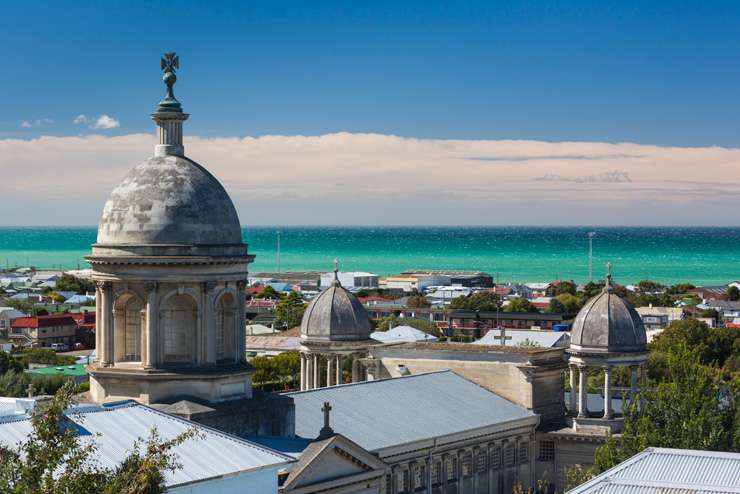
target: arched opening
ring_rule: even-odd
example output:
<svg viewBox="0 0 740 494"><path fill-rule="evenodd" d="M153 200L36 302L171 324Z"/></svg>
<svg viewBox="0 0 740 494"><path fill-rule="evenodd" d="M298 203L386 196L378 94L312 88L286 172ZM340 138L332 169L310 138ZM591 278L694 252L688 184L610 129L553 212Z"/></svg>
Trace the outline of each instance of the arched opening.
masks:
<svg viewBox="0 0 740 494"><path fill-rule="evenodd" d="M233 360L235 347L234 329L235 321L235 307L234 298L231 294L226 293L218 300L216 308L215 343L215 357L217 361Z"/></svg>
<svg viewBox="0 0 740 494"><path fill-rule="evenodd" d="M195 303L189 296L177 294L166 300L161 312L161 316L163 335L163 360L165 365L187 365L193 362L195 334L196 330L197 310Z"/></svg>
<svg viewBox="0 0 740 494"><path fill-rule="evenodd" d="M114 309L114 346L115 362L140 362L142 359L142 333L144 326L144 306L142 301L137 297L129 292L120 296L115 300Z"/></svg>

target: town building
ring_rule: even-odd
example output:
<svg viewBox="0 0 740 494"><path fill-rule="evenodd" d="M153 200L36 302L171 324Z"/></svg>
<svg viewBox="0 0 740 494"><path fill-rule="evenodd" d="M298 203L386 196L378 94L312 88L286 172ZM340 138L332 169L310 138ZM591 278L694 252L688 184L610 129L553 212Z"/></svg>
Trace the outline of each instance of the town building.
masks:
<svg viewBox="0 0 740 494"><path fill-rule="evenodd" d="M525 489L534 485L535 429L538 423L537 415L449 371L439 371L425 374L329 387L287 394L294 401L296 418L295 431L297 437L316 438L325 423L321 404L331 404L331 432L343 435L387 464L384 493L395 494L414 492L509 493L518 481Z"/></svg>
<svg viewBox="0 0 740 494"><path fill-rule="evenodd" d="M407 343L423 341L437 341L438 338L434 336L409 326L403 325L399 326L396 326L385 331L375 331L369 336L374 340L384 343Z"/></svg>
<svg viewBox="0 0 740 494"><path fill-rule="evenodd" d="M649 306L637 307L636 310L641 317L647 331L665 329L671 322L683 319L684 315L683 309L680 307L655 307L651 305Z"/></svg>
<svg viewBox="0 0 740 494"><path fill-rule="evenodd" d="M64 344L72 347L77 340L78 324L72 315L67 313L21 317L12 321L8 337L11 342L18 346L27 346L48 348L54 343Z"/></svg>
<svg viewBox="0 0 740 494"><path fill-rule="evenodd" d="M375 288L379 287L379 276L376 274L365 272L345 272L339 271L336 275L344 288L350 289ZM321 287L326 287L331 286L335 276L333 272L321 274Z"/></svg>
<svg viewBox="0 0 740 494"><path fill-rule="evenodd" d="M9 331L10 330L12 321L18 318L27 316L24 312L18 310L12 307L0 307L0 338L7 339Z"/></svg>
<svg viewBox="0 0 740 494"><path fill-rule="evenodd" d="M608 494L633 493L647 494L684 493L737 494L740 490L740 453L735 453L650 447L568 492L568 494Z"/></svg>

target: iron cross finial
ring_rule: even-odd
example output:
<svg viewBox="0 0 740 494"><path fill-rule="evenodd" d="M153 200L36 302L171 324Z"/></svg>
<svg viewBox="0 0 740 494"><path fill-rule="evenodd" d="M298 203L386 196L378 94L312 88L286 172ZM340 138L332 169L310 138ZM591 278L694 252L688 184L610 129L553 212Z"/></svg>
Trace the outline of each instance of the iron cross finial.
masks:
<svg viewBox="0 0 740 494"><path fill-rule="evenodd" d="M611 289L612 275L612 263L608 261L607 266L607 272L605 288L607 289Z"/></svg>
<svg viewBox="0 0 740 494"><path fill-rule="evenodd" d="M173 91L173 87L177 79L175 72L179 67L179 58L175 52L168 52L163 55L160 61L161 70L164 71L163 80L167 87L166 97L160 102L158 112L182 112L181 105L179 101L175 97Z"/></svg>
<svg viewBox="0 0 740 494"><path fill-rule="evenodd" d="M163 72L175 72L175 69L179 69L179 58L174 51L173 52L165 53L161 59L161 68Z"/></svg>

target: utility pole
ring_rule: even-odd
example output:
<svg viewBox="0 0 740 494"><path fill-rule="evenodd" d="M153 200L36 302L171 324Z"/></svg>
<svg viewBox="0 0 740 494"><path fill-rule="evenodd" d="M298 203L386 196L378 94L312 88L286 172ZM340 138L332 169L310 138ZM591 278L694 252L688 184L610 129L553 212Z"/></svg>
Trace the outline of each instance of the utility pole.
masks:
<svg viewBox="0 0 740 494"><path fill-rule="evenodd" d="M277 273L281 273L280 256L280 249L281 231L277 229Z"/></svg>
<svg viewBox="0 0 740 494"><path fill-rule="evenodd" d="M589 245L588 268L589 279L589 283L592 283L593 278L592 267L593 265L592 261L593 249L593 238L596 234L596 232L588 232Z"/></svg>

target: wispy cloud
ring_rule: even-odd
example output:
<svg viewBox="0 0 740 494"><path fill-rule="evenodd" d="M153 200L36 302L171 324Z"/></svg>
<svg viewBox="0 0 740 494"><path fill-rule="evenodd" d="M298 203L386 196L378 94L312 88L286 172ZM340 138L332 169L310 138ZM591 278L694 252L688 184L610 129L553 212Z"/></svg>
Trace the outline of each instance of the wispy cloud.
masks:
<svg viewBox="0 0 740 494"><path fill-rule="evenodd" d="M96 118L94 117L89 117L84 114L80 114L72 120L75 125L88 125L90 129L99 130L107 130L120 127L120 121L106 114L103 114Z"/></svg>
<svg viewBox="0 0 740 494"><path fill-rule="evenodd" d="M533 179L536 181L552 182L553 181L561 181L590 184L603 183L623 183L632 182L628 173L618 170L612 171L597 175L590 175L570 177L566 177L554 174L549 174Z"/></svg>
<svg viewBox="0 0 740 494"><path fill-rule="evenodd" d="M30 120L25 120L21 122L20 127L26 129L36 128L40 127L54 123L53 119L45 118L40 119Z"/></svg>
<svg viewBox="0 0 740 494"><path fill-rule="evenodd" d="M189 137L185 139L186 155L206 166L224 185L236 204L243 224L706 224L709 217L712 223L737 224L734 215L717 215L717 211L740 210L740 149L713 147L667 147L621 143L419 139L377 134L336 133L318 136L274 136L207 138ZM152 154L155 140L152 134L133 134L118 136L43 137L31 140L0 139L0 190L8 206L6 217L18 223L46 223L69 224L71 216L77 223L96 224L106 197L130 168ZM516 166L496 166L473 158L480 157L558 157L554 159L521 160ZM40 207L30 209L22 206L30 201ZM594 160L579 157L602 157Z"/></svg>

